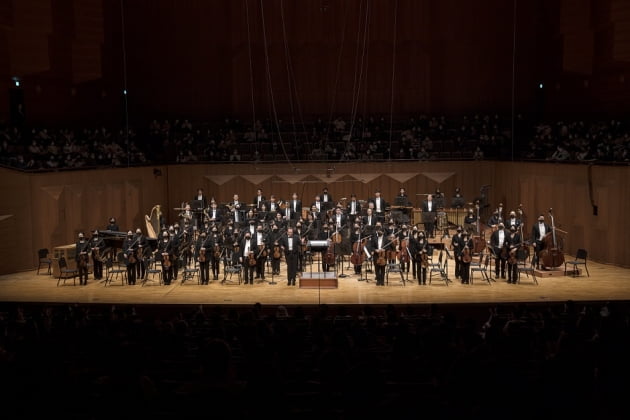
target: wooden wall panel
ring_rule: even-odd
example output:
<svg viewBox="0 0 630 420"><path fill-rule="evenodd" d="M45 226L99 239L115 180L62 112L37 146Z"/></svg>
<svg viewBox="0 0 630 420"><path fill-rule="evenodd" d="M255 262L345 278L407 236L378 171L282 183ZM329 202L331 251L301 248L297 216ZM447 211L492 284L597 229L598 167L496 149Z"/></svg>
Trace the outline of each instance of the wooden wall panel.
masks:
<svg viewBox="0 0 630 420"><path fill-rule="evenodd" d="M121 230L144 228L144 215L148 215L155 204L161 204L168 224L177 221L177 212L174 208L191 199L199 186L222 203L229 201L236 192L245 203L250 203L260 185L268 198L271 193L286 201L295 190L305 204L310 204L326 185L336 200L356 194L358 199L369 199L378 187L390 203L403 184L417 208L424 197L415 195L433 192L438 185L449 199L453 194L455 187L460 187L467 202L478 197L481 185L489 185L488 200L491 210L502 200L508 213L522 203L530 226L541 212L547 216L548 208L553 207L557 227L566 231L565 251L572 253L579 247L588 248L592 260L630 267L630 253L626 243L627 234L624 228L630 208L626 195L630 187L630 170L626 167L593 167L591 179L598 216L594 216L588 191L588 171L586 166L503 162L399 162L395 164L385 163L337 163L330 172L322 163L306 163L294 168L286 164L255 165L249 164L186 165L41 174L24 174L3 170L0 179L0 189L5 197L17 197L0 203L0 215L15 215L12 219L0 226L6 253L0 264L0 273L8 273L31 268L36 264L36 249L43 247L49 248L75 242L77 231L104 228L110 215L117 217ZM440 183L432 179L435 174L454 174Z"/></svg>

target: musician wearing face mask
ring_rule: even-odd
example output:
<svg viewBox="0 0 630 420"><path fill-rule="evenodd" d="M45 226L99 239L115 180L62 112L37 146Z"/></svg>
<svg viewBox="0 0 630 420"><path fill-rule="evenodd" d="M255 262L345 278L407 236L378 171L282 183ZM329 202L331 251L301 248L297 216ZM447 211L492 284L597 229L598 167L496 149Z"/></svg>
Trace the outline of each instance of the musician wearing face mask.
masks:
<svg viewBox="0 0 630 420"><path fill-rule="evenodd" d="M89 248L91 252L92 256L93 266L94 279L98 280L102 279L103 271L103 255L106 245L104 239L100 237L98 230L95 230L90 241Z"/></svg>
<svg viewBox="0 0 630 420"><path fill-rule="evenodd" d="M354 224L356 222L362 222L362 219L360 218L361 210L361 205L357 199L356 194L352 193L349 201L346 205L346 209L349 219L350 223Z"/></svg>
<svg viewBox="0 0 630 420"><path fill-rule="evenodd" d="M502 279L506 279L506 266L508 254L507 245L507 234L503 223L499 223L496 231L491 234L490 242L495 258L495 274L497 279L500 275Z"/></svg>
<svg viewBox="0 0 630 420"><path fill-rule="evenodd" d="M418 230L416 225L412 233L410 244L413 257L411 262L412 266L412 273L413 279L418 279L418 284L426 285L426 272L428 265L428 242L424 232Z"/></svg>
<svg viewBox="0 0 630 420"><path fill-rule="evenodd" d="M331 236L333 232L330 229L329 224L324 224L322 229L319 233L317 239L320 240L329 240L329 247L335 247L331 240ZM325 272L329 271L330 268L334 268L334 264L328 264L327 261L326 255L330 250L323 250L321 253L322 270Z"/></svg>
<svg viewBox="0 0 630 420"><path fill-rule="evenodd" d="M461 226L458 226L455 234L452 239L451 244L454 254L455 255L459 255L462 253L464 246L464 241L463 230ZM461 272L462 266L460 258L455 258L455 275L456 279L461 279Z"/></svg>
<svg viewBox="0 0 630 420"><path fill-rule="evenodd" d="M285 255L287 267L287 285L295 286L298 266L299 255L301 243L299 235L295 234L292 227L287 228L287 235L282 237L279 241L281 247Z"/></svg>
<svg viewBox="0 0 630 420"><path fill-rule="evenodd" d="M517 218L516 213L515 211L510 211L509 216L509 217L505 223L506 229L510 230L513 225L517 231L518 230L521 224L521 220Z"/></svg>
<svg viewBox="0 0 630 420"><path fill-rule="evenodd" d="M516 254L521 243L521 237L517 230L516 226L510 226L508 236L506 240L507 244L508 252L507 269L508 275L508 279L507 284L517 284L518 274Z"/></svg>
<svg viewBox="0 0 630 420"><path fill-rule="evenodd" d="M136 277L140 279L144 279L146 274L146 262L147 254L150 250L148 240L142 233L141 228L136 229L135 237L137 245L136 252L137 257L136 268Z"/></svg>
<svg viewBox="0 0 630 420"><path fill-rule="evenodd" d="M267 260L268 254L268 249L269 245L268 236L263 230L263 226L259 224L256 228L256 232L254 236L252 236L256 245L256 262L255 279L265 280L265 264Z"/></svg>
<svg viewBox="0 0 630 420"><path fill-rule="evenodd" d="M207 239L204 243L207 251L207 256L209 260L209 272L211 268L213 280L218 280L219 276L219 272L221 259L223 254L223 240L221 236L218 231L218 227L213 227Z"/></svg>
<svg viewBox="0 0 630 420"><path fill-rule="evenodd" d="M241 254L239 261L243 268L243 272L244 284L249 284L253 285L254 275L255 270L256 272L256 244L250 232L247 230L240 246Z"/></svg>
<svg viewBox="0 0 630 420"><path fill-rule="evenodd" d="M89 252L89 242L84 235L82 231L78 235L78 239L76 243L75 251L78 274L80 282L80 285L87 285L88 274Z"/></svg>
<svg viewBox="0 0 630 420"><path fill-rule="evenodd" d="M162 231L162 238L158 243L158 247L156 255L156 259L161 260L162 267L163 281L165 285L170 285L173 278L173 263L175 246L171 236L168 231Z"/></svg>
<svg viewBox="0 0 630 420"><path fill-rule="evenodd" d="M533 225L532 229L531 238L534 250L534 263L537 269L540 269L539 254L544 248L544 243L543 239L547 233L551 232L551 226L546 223L545 220L544 215L539 215L537 223Z"/></svg>
<svg viewBox="0 0 630 420"><path fill-rule="evenodd" d="M469 284L470 272L471 255L473 248L473 241L469 236L467 232L462 232L462 243L463 245L461 253L455 258L460 260L460 275L462 284Z"/></svg>
<svg viewBox="0 0 630 420"><path fill-rule="evenodd" d="M212 246L208 238L208 234L205 232L201 232L195 245L196 257L199 263L200 275L200 282L203 286L209 284L209 271L210 261L212 250Z"/></svg>
<svg viewBox="0 0 630 420"><path fill-rule="evenodd" d="M129 285L135 285L137 276L136 274L137 254L137 247L138 249L137 241L132 231L128 231L127 236L124 240L122 246L123 254L125 261L127 272L127 281Z"/></svg>
<svg viewBox="0 0 630 420"><path fill-rule="evenodd" d="M370 247L375 269L375 278L377 286L384 286L385 276L388 241L384 234L383 228L376 228L376 234L373 238Z"/></svg>

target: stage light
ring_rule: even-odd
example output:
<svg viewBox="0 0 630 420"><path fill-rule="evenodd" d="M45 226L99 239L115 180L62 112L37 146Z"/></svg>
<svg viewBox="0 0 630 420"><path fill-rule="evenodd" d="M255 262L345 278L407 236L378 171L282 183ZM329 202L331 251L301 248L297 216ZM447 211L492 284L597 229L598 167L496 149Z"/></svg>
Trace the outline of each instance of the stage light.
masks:
<svg viewBox="0 0 630 420"><path fill-rule="evenodd" d="M21 86L21 79L19 77L15 76L13 77L12 78L15 87L18 88Z"/></svg>
<svg viewBox="0 0 630 420"><path fill-rule="evenodd" d="M539 83L539 89L543 89L544 86L543 83Z"/></svg>
<svg viewBox="0 0 630 420"><path fill-rule="evenodd" d="M127 95L127 91L125 88L123 91L123 95Z"/></svg>

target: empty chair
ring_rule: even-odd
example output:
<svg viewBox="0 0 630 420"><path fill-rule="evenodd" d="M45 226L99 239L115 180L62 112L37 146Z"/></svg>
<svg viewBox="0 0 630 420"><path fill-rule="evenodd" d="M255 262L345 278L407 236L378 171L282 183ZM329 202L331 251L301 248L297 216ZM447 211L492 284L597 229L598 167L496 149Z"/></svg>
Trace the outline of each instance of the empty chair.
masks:
<svg viewBox="0 0 630 420"><path fill-rule="evenodd" d="M480 273L482 279L487 281L488 284L491 284L489 273L490 255L488 254L485 255L481 254L480 257L480 264L473 266L471 264L470 271L470 284L474 284L474 273Z"/></svg>
<svg viewBox="0 0 630 420"><path fill-rule="evenodd" d="M157 282L160 286L162 283L162 268L157 264L160 262L156 260L155 257L151 257L151 258L147 260L147 267L144 280L143 279L142 286L143 286L148 282ZM157 275L157 280L155 279Z"/></svg>
<svg viewBox="0 0 630 420"><path fill-rule="evenodd" d="M47 248L43 248L38 250L38 263L37 274L39 274L41 268L47 268L47 270L46 274L50 275L51 273L52 261L50 257L49 256L49 251Z"/></svg>
<svg viewBox="0 0 630 420"><path fill-rule="evenodd" d="M127 279L127 271L126 267L119 265L115 265L111 258L107 258L105 262L106 273L105 276L105 286L111 285L113 280L119 278L121 279L121 284L124 285Z"/></svg>
<svg viewBox="0 0 630 420"><path fill-rule="evenodd" d="M179 284L183 285L187 280L193 280L196 276L198 280L197 281L199 285L200 283L200 275L199 271L200 271L195 258L192 265L190 266L185 266L183 271L181 283Z"/></svg>
<svg viewBox="0 0 630 420"><path fill-rule="evenodd" d="M536 285L538 284L537 279L535 273L535 266L533 258L529 259L526 252L521 249L517 250L517 276L519 285L521 281L521 274L524 272L529 279L530 274L533 281Z"/></svg>
<svg viewBox="0 0 630 420"><path fill-rule="evenodd" d="M78 275L78 269L73 269L68 267L66 259L62 256L58 261L59 267L59 275L57 285L58 286L63 279L64 286L67 279L73 279L73 285L76 285L76 278Z"/></svg>
<svg viewBox="0 0 630 420"><path fill-rule="evenodd" d="M590 277L590 273L588 272L587 263L587 259L588 253L586 249L581 248L577 250L575 258L573 260L565 261L565 277L567 274L567 266L572 266L572 272L573 276L579 275L579 266L582 265L587 274L588 277Z"/></svg>
<svg viewBox="0 0 630 420"><path fill-rule="evenodd" d="M448 285L448 277L445 270L446 261L443 265L443 250L440 250L440 253L438 255L438 263L433 262L429 263L428 272L429 270L429 285L433 284L432 283L432 279L434 275L439 276L444 282L447 287Z"/></svg>
<svg viewBox="0 0 630 420"><path fill-rule="evenodd" d="M389 274L392 273L398 273L400 276L401 281L404 287L405 283L405 280L403 271L401 267L401 264L397 263L388 263L386 267L386 284L389 284Z"/></svg>

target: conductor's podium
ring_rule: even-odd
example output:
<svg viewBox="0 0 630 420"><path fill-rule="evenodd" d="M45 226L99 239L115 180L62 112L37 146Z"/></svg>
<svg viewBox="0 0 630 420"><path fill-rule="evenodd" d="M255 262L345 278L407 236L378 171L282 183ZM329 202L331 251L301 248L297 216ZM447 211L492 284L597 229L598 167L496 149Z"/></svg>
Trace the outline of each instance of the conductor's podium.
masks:
<svg viewBox="0 0 630 420"><path fill-rule="evenodd" d="M300 278L299 285L300 288L311 289L333 289L338 288L338 280L336 272L303 272Z"/></svg>

